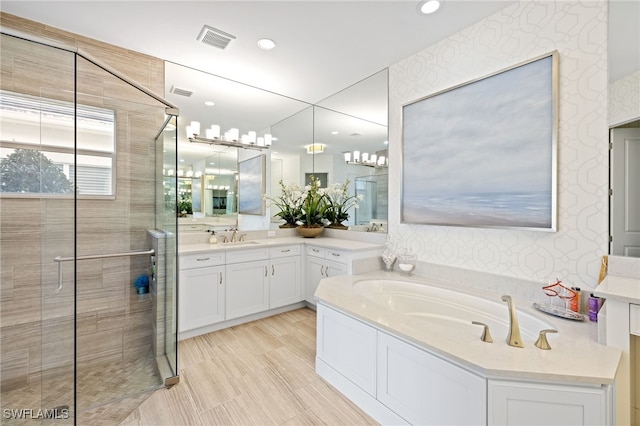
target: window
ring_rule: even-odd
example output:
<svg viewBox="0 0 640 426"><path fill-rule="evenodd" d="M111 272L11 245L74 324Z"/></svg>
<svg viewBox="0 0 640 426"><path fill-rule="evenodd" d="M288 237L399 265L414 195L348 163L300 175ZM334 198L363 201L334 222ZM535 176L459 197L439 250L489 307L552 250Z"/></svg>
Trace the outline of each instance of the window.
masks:
<svg viewBox="0 0 640 426"><path fill-rule="evenodd" d="M74 114L74 103L5 91L0 91L0 192L3 196L32 194L40 196L73 193L73 182L77 184L76 193L81 196L114 196L115 172L115 114L113 110L78 104Z"/></svg>

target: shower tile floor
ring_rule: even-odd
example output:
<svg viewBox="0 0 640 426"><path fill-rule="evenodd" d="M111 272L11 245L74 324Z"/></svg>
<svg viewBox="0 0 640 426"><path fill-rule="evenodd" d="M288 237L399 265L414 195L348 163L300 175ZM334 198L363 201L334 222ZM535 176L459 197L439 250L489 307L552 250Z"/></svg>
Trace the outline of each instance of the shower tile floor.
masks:
<svg viewBox="0 0 640 426"><path fill-rule="evenodd" d="M154 358L151 351L148 356L138 358L133 362L117 362L78 369L77 386L77 424L95 426L117 425L142 403L152 392L161 387L163 382L157 372ZM73 425L73 419L41 420L36 418L18 419L5 418L5 409L34 409L34 418L38 409L51 409L68 401L69 406L73 406L73 395L72 372L58 380L48 380L0 394L3 416L0 422L3 425L33 426L38 425ZM45 389L45 400L41 403L43 385ZM47 399L55 402L51 404L46 403ZM71 411L71 417L75 412Z"/></svg>

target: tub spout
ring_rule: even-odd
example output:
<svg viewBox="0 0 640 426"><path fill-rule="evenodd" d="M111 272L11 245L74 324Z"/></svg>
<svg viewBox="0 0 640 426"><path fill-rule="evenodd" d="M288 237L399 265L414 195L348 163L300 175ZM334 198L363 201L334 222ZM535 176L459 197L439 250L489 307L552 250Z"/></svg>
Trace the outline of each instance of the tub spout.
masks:
<svg viewBox="0 0 640 426"><path fill-rule="evenodd" d="M523 348L523 346L519 328L519 323L517 317L516 309L511 296L507 295L503 295L501 300L507 302L509 311L509 331L506 342L507 340L508 345L516 347Z"/></svg>

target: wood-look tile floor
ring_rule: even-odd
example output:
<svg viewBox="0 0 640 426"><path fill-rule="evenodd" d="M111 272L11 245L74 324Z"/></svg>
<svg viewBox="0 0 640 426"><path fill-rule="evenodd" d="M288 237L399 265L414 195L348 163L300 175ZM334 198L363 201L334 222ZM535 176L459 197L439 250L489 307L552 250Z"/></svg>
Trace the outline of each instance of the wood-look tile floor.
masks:
<svg viewBox="0 0 640 426"><path fill-rule="evenodd" d="M120 426L245 425L373 425L377 423L318 376L315 371L316 314L312 309L304 308L181 341L179 345L180 383L172 388L157 390L122 422Z"/></svg>

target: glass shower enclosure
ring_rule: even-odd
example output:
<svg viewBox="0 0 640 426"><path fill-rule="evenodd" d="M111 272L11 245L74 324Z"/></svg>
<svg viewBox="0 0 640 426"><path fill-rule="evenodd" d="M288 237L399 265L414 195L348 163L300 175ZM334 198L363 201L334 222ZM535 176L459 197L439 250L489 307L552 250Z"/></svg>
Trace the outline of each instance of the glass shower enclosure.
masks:
<svg viewBox="0 0 640 426"><path fill-rule="evenodd" d="M165 169L176 166L177 137L175 128L178 112L174 106L77 49L26 38L3 30L1 43L0 118L0 350L2 423L39 424L55 419L55 424L118 424L154 389L175 384L178 379L175 298L177 207L175 178L166 177Z"/></svg>

